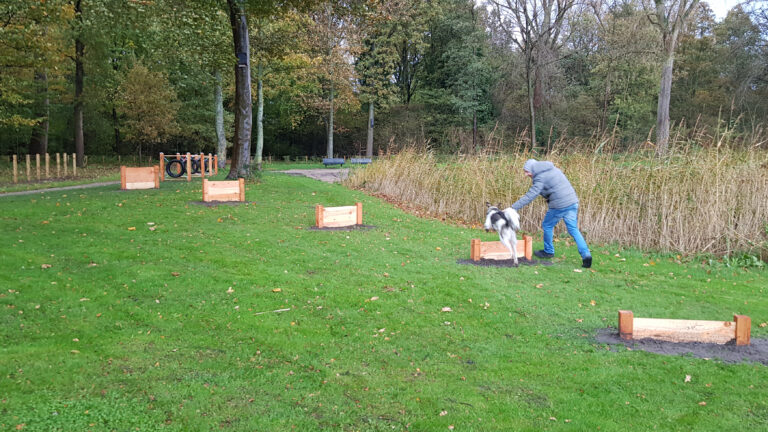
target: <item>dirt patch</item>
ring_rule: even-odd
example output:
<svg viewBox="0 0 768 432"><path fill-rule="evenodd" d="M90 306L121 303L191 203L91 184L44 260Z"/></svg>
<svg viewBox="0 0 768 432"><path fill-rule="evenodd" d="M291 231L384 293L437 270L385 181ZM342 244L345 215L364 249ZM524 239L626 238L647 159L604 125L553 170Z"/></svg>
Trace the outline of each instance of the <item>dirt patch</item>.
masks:
<svg viewBox="0 0 768 432"><path fill-rule="evenodd" d="M512 259L501 260L487 259L481 259L476 261L465 259L459 259L456 263L466 265L472 265L484 267L517 267ZM537 266L541 265L546 266L550 266L554 264L551 261L539 260L529 260L525 258L518 258L519 266Z"/></svg>
<svg viewBox="0 0 768 432"><path fill-rule="evenodd" d="M698 358L709 359L718 359L726 363L743 363L750 362L768 365L768 339L751 339L751 344L747 346L737 346L734 341L723 345L708 343L698 343L694 342L682 343L676 343L651 339L627 340L621 339L616 328L604 328L598 330L596 338L597 342L611 345L612 351L618 351L617 346L622 345L633 350L640 350L665 355L690 355Z"/></svg>
<svg viewBox="0 0 768 432"><path fill-rule="evenodd" d="M195 201L189 201L190 204L198 205L208 207L215 207L221 205L233 206L248 205L254 205L258 202L254 202L228 201L215 201L211 202Z"/></svg>
<svg viewBox="0 0 768 432"><path fill-rule="evenodd" d="M367 230L371 230L377 227L370 225L358 224L360 225L355 225L339 227L327 227L319 228L316 226L309 227L308 230L321 231L344 231Z"/></svg>
<svg viewBox="0 0 768 432"><path fill-rule="evenodd" d="M349 169L345 168L340 169L296 169L280 171L275 171L295 176L303 176L330 183L335 183L341 181L349 176Z"/></svg>
<svg viewBox="0 0 768 432"><path fill-rule="evenodd" d="M111 182L106 182L88 183L84 184L60 187L14 192L0 193L0 197L3 196L12 196L27 195L43 193L90 188L113 185L119 185L121 181L109 181ZM32 181L27 184L33 183ZM38 182L41 183L46 183L44 182Z"/></svg>

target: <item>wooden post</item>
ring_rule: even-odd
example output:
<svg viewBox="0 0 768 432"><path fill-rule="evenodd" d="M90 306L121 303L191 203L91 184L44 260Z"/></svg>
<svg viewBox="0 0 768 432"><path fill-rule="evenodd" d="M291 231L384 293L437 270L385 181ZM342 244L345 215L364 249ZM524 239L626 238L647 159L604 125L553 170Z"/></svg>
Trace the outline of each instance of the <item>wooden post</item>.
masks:
<svg viewBox="0 0 768 432"><path fill-rule="evenodd" d="M61 177L60 157L60 153L56 153L57 175L57 177Z"/></svg>
<svg viewBox="0 0 768 432"><path fill-rule="evenodd" d="M64 175L66 177L68 174L68 157L67 153L64 153L63 156Z"/></svg>
<svg viewBox="0 0 768 432"><path fill-rule="evenodd" d="M186 154L186 164L187 178L188 182L191 182L191 155L188 151Z"/></svg>
<svg viewBox="0 0 768 432"><path fill-rule="evenodd" d="M214 161L211 153L209 153L208 156L208 173L209 177L213 176L213 161Z"/></svg>
<svg viewBox="0 0 768 432"><path fill-rule="evenodd" d="M239 178L238 180L239 184L240 197L239 198L240 202L245 202L245 191L244 180L243 178Z"/></svg>
<svg viewBox="0 0 768 432"><path fill-rule="evenodd" d="M481 240L479 239L472 239L471 242L471 251L470 253L472 262L473 261L478 261L480 260L480 256Z"/></svg>
<svg viewBox="0 0 768 432"><path fill-rule="evenodd" d="M206 172L205 174L206 169L205 164L205 154L201 152L200 155L200 161L199 159L200 166L199 164L201 176L204 179L206 176Z"/></svg>
<svg viewBox="0 0 768 432"><path fill-rule="evenodd" d="M155 173L154 177L155 187L159 189L160 176L160 172L159 165L155 165L154 167L155 169Z"/></svg>
<svg viewBox="0 0 768 432"><path fill-rule="evenodd" d="M527 260L532 260L533 252L532 253L533 245L533 241L531 236L523 236L523 238L525 246L525 251L524 255Z"/></svg>
<svg viewBox="0 0 768 432"><path fill-rule="evenodd" d="M202 181L202 198L203 202L207 202L208 194L208 180L204 178Z"/></svg>
<svg viewBox="0 0 768 432"><path fill-rule="evenodd" d="M218 174L218 157L216 154L214 157L214 166L215 174Z"/></svg>
<svg viewBox="0 0 768 432"><path fill-rule="evenodd" d="M319 229L323 227L323 206L318 204L317 206L316 204L316 225Z"/></svg>
<svg viewBox="0 0 768 432"><path fill-rule="evenodd" d="M121 166L120 170L121 174L121 190L126 190L126 185L127 181L126 176L126 166Z"/></svg>
<svg viewBox="0 0 768 432"><path fill-rule="evenodd" d="M76 153L74 153L73 152L72 157L73 176L76 177L77 177L77 168L76 161L77 163Z"/></svg>
<svg viewBox="0 0 768 432"><path fill-rule="evenodd" d="M30 156L28 153L26 156L26 170L27 180L28 182L31 181L31 165Z"/></svg>
<svg viewBox="0 0 768 432"><path fill-rule="evenodd" d="M362 203L358 202L356 204L356 224L358 225L362 225L363 214L362 211Z"/></svg>
<svg viewBox="0 0 768 432"><path fill-rule="evenodd" d="M634 319L632 311L622 310L618 310L619 324L619 332L622 339L628 340L632 340L633 330L633 321Z"/></svg>
<svg viewBox="0 0 768 432"><path fill-rule="evenodd" d="M50 164L50 155L47 153L45 153L45 174L46 178L50 178L50 172L49 168Z"/></svg>
<svg viewBox="0 0 768 432"><path fill-rule="evenodd" d="M17 163L18 163L16 154L14 154L13 157L13 182L16 183L18 182L18 176L17 167L18 169Z"/></svg>
<svg viewBox="0 0 768 432"><path fill-rule="evenodd" d="M35 156L36 170L36 177L38 181L41 179L40 162L40 154L38 153L37 152Z"/></svg>
<svg viewBox="0 0 768 432"><path fill-rule="evenodd" d="M736 345L750 345L751 321L750 317L743 315L734 315L734 320L736 323L735 335L736 341Z"/></svg>
<svg viewBox="0 0 768 432"><path fill-rule="evenodd" d="M164 181L165 175L165 162L164 157L165 157L163 152L160 152L159 157L159 177L160 181Z"/></svg>

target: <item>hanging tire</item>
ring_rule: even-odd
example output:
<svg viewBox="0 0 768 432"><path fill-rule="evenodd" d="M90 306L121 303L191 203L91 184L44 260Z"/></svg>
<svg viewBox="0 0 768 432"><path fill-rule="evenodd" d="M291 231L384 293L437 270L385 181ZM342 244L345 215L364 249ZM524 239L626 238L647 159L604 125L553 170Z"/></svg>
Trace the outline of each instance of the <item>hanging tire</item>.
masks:
<svg viewBox="0 0 768 432"><path fill-rule="evenodd" d="M186 173L186 169L184 165L184 161L177 159L173 159L167 163L166 168L166 172L168 176L174 178L178 178L182 176Z"/></svg>
<svg viewBox="0 0 768 432"><path fill-rule="evenodd" d="M193 158L191 161L191 166L192 174L199 174L200 172L200 165L199 158L195 159Z"/></svg>

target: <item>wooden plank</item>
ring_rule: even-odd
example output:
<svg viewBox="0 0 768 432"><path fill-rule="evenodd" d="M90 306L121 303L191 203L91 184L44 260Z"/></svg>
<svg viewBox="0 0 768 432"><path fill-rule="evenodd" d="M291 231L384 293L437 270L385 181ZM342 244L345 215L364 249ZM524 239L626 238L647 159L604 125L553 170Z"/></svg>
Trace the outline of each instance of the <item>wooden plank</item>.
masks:
<svg viewBox="0 0 768 432"><path fill-rule="evenodd" d="M356 202L356 224L358 225L362 225L362 203L358 202L357 204Z"/></svg>
<svg viewBox="0 0 768 432"><path fill-rule="evenodd" d="M632 338L636 339L649 338L673 342L697 342L723 344L735 339L735 326L734 322L714 321L642 318L634 318Z"/></svg>
<svg viewBox="0 0 768 432"><path fill-rule="evenodd" d="M192 172L191 165L191 157L190 152L186 153L186 163L187 181L191 183L191 170Z"/></svg>
<svg viewBox="0 0 768 432"><path fill-rule="evenodd" d="M146 189L159 188L159 174L158 176L159 166L145 167L129 167L121 166L121 189L125 190Z"/></svg>
<svg viewBox="0 0 768 432"><path fill-rule="evenodd" d="M633 312L626 310L618 310L619 324L619 331L621 339L631 340L633 337Z"/></svg>
<svg viewBox="0 0 768 432"><path fill-rule="evenodd" d="M39 152L38 154L37 152L35 156L36 168L36 177L38 181L41 179L41 165L40 161L41 161Z"/></svg>
<svg viewBox="0 0 768 432"><path fill-rule="evenodd" d="M155 188L159 189L160 185L159 186L160 178L159 180L160 174L160 172L159 165L155 165L154 168L154 173L153 178L155 186Z"/></svg>
<svg viewBox="0 0 768 432"><path fill-rule="evenodd" d="M28 153L26 156L26 174L28 183L30 180L31 182L31 168L30 164L31 164L30 160L30 156Z"/></svg>
<svg viewBox="0 0 768 432"><path fill-rule="evenodd" d="M751 325L751 321L750 317L743 315L734 315L735 327L736 327L735 331L736 345L750 345Z"/></svg>
<svg viewBox="0 0 768 432"><path fill-rule="evenodd" d="M204 193L203 200L207 202L216 201L244 201L244 181L239 180L237 181L210 181L206 179L203 179L204 188L203 191Z"/></svg>
<svg viewBox="0 0 768 432"><path fill-rule="evenodd" d="M127 187L127 167L125 166L121 166L120 171L121 169L121 189L126 191Z"/></svg>
<svg viewBox="0 0 768 432"><path fill-rule="evenodd" d="M77 175L77 162L76 153L72 153L72 162L73 176L76 177Z"/></svg>
<svg viewBox="0 0 768 432"><path fill-rule="evenodd" d="M342 207L336 207L324 208L323 215L323 225L330 227L337 227L354 225L357 220L357 206L344 206Z"/></svg>
<svg viewBox="0 0 768 432"><path fill-rule="evenodd" d="M200 152L199 165L199 170L202 178L206 178L205 161L205 157L204 153Z"/></svg>
<svg viewBox="0 0 768 432"><path fill-rule="evenodd" d="M164 181L165 179L165 160L164 158L165 156L163 152L160 152L159 157L160 177L160 181Z"/></svg>
<svg viewBox="0 0 768 432"><path fill-rule="evenodd" d="M239 178L241 179L238 179L239 187L239 201L241 202L245 202L245 183L244 185L245 180L243 178Z"/></svg>
<svg viewBox="0 0 768 432"><path fill-rule="evenodd" d="M471 242L471 246L470 257L472 261L478 261L481 259L480 254L481 239L472 239Z"/></svg>
<svg viewBox="0 0 768 432"><path fill-rule="evenodd" d="M319 229L324 227L323 221L323 217L324 211L323 206L318 204L315 209L316 225Z"/></svg>
<svg viewBox="0 0 768 432"><path fill-rule="evenodd" d="M214 158L214 167L215 173L217 176L218 172L218 155L215 155Z"/></svg>
<svg viewBox="0 0 768 432"><path fill-rule="evenodd" d="M523 238L525 246L525 250L524 255L527 260L532 260L533 252L533 241L531 236L526 236L523 237Z"/></svg>
<svg viewBox="0 0 768 432"><path fill-rule="evenodd" d="M485 259L502 260L512 259L512 255L503 243L499 241L484 242L474 239L480 243L475 243L475 248L479 249L473 252L474 256L473 260ZM530 259L527 255L527 249L531 247L530 242L526 243L525 237L523 240L518 240L516 244L516 254L518 258L523 257Z"/></svg>
<svg viewBox="0 0 768 432"><path fill-rule="evenodd" d="M50 178L50 155L47 153L45 153L45 176L46 178Z"/></svg>
<svg viewBox="0 0 768 432"><path fill-rule="evenodd" d="M13 182L16 183L18 182L18 158L16 154L14 154L13 157Z"/></svg>
<svg viewBox="0 0 768 432"><path fill-rule="evenodd" d="M202 184L202 193L203 199L202 197L203 202L209 202L208 195L209 182L207 179L203 179Z"/></svg>
<svg viewBox="0 0 768 432"><path fill-rule="evenodd" d="M155 182L153 181L149 181L145 182L135 182L127 183L124 189L127 190L151 189L155 189Z"/></svg>
<svg viewBox="0 0 768 432"><path fill-rule="evenodd" d="M56 157L57 173L57 177L59 177L61 176L60 171L60 153L56 153Z"/></svg>

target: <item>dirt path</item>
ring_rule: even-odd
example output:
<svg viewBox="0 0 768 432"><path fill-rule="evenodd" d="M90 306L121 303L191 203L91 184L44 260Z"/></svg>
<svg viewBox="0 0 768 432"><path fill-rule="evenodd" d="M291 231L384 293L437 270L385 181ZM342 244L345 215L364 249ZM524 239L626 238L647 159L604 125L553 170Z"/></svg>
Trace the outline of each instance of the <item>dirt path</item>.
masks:
<svg viewBox="0 0 768 432"><path fill-rule="evenodd" d="M336 183L348 177L349 173L349 169L345 168L339 169L294 169L274 172L278 172L296 176L303 176L330 183Z"/></svg>
<svg viewBox="0 0 768 432"><path fill-rule="evenodd" d="M61 187L42 189L24 191L4 193L0 194L0 197L7 196L29 195L48 192L65 191L65 190L82 189L105 186L114 185L119 185L121 181L112 181L110 182L102 182L85 184Z"/></svg>

